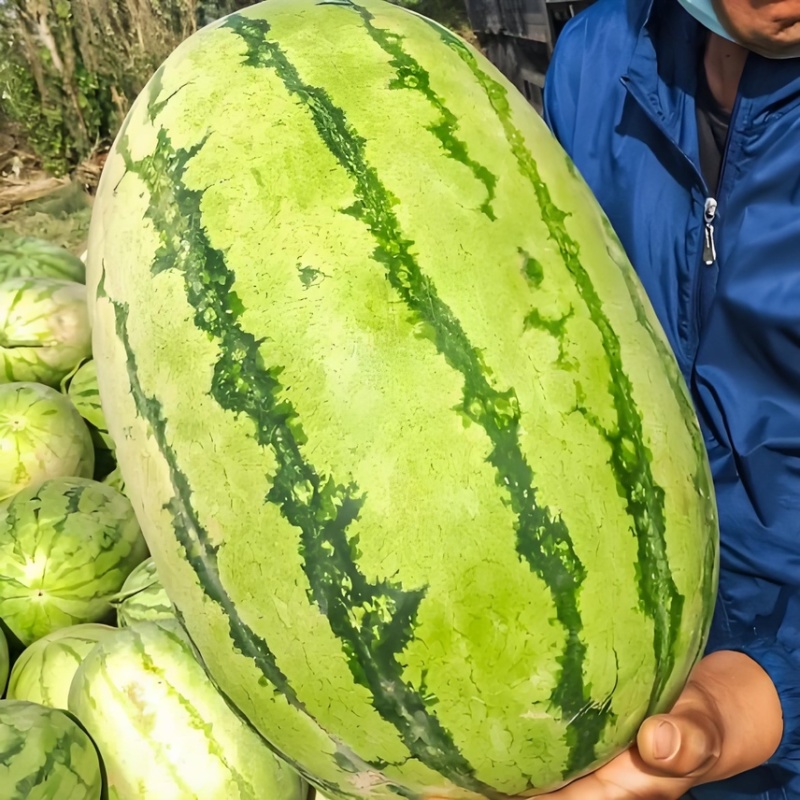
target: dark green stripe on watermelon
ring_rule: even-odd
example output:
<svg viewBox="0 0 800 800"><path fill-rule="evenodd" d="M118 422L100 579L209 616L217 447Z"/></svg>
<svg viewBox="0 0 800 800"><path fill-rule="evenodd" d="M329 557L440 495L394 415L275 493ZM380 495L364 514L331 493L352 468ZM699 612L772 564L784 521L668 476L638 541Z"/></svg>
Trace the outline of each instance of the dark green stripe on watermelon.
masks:
<svg viewBox="0 0 800 800"><path fill-rule="evenodd" d="M713 520L716 528L716 506L714 500L714 490L708 465L708 459L702 437L698 435L696 414L678 366L664 338L658 335L639 302L634 302L638 322L647 333L667 370L667 374L675 396L680 404L683 416L695 454L695 469L692 476L694 488L698 496L704 499L707 518ZM707 607L712 608L717 594L717 576L718 542L717 537L709 536L707 541L700 591ZM603 224L608 238L617 248L608 247L609 256L619 263L624 254L622 245L607 218L603 216ZM632 298L636 299L640 288L635 285L635 275L626 262L619 265ZM699 649L697 657L701 654L705 644L701 636L698 642Z"/></svg>
<svg viewBox="0 0 800 800"><path fill-rule="evenodd" d="M633 397L633 388L622 362L619 339L608 318L590 276L581 262L579 244L569 234L564 223L566 214L556 206L519 129L514 125L506 88L482 70L468 46L442 26L430 23L439 33L443 40L457 52L484 88L488 99L502 125L521 172L530 180L537 197L543 220L602 339L610 370L608 390L613 400L617 423L616 430L606 429L594 415L579 405L577 409L608 443L611 449L610 463L620 494L625 500L638 546L637 572L642 610L654 621L654 651L658 673L651 694L651 711L661 696L675 664L675 643L680 630L684 600L673 580L667 554L663 488L655 481L651 468L651 454L645 443L641 415Z"/></svg>
<svg viewBox="0 0 800 800"><path fill-rule="evenodd" d="M437 350L464 378L463 401L458 410L484 429L493 446L489 460L497 471L497 485L508 492L511 506L517 517L517 551L550 588L558 619L569 633L561 659L562 673L552 699L565 721L581 716L581 725L569 727L566 737L571 751L567 770L570 774L587 766L595 760L595 746L611 715L608 704L594 705L582 678L586 647L580 636L583 626L578 606L578 594L586 573L574 549L565 521L537 504L533 473L522 452L518 434L520 412L514 388L499 390L490 384L480 353L471 345L458 320L439 296L430 279L422 273L412 253L412 242L403 235L393 208L396 201L366 159L366 142L351 128L342 109L334 105L324 89L305 84L278 44L268 39L269 23L235 16L226 23L248 42L247 65L275 70L290 93L306 106L321 138L352 179L357 202L345 211L366 225L376 242L373 259L384 266L389 282L427 332Z"/></svg>
<svg viewBox="0 0 800 800"><path fill-rule="evenodd" d="M247 658L251 659L263 676L264 685L268 684L281 694L293 708L325 730L299 698L287 678L280 669L267 642L242 620L234 603L220 580L217 559L217 548L210 543L208 533L200 522L191 503L192 494L187 478L178 465L177 457L167 438L166 423L160 402L144 392L139 379L136 358L128 336L128 306L107 296L102 278L98 286L97 296L107 299L114 311L116 332L126 356L126 369L130 383L132 397L138 413L148 424L168 467L174 495L167 509L172 516L175 539L184 550L188 562L198 577L198 582L206 596L220 607L229 623L232 645ZM338 747L337 756L348 771L355 772L377 766L361 759L334 736L329 734ZM302 767L281 752L280 757L302 774ZM405 793L403 788L389 784L389 788L402 797Z"/></svg>
<svg viewBox="0 0 800 800"><path fill-rule="evenodd" d="M91 788L83 778L78 770L73 768L73 749L76 744L75 732L62 730L56 739L50 743L50 748L42 754L44 759L37 763L32 756L25 759L33 771L19 780L11 790L8 786L3 787L4 793L10 800L26 800L34 794L34 790L50 782L50 790L56 789L60 771L68 770L73 780L88 793ZM10 775L14 775L13 757L25 754L26 748L34 747L25 740L25 731L19 730L19 744L8 750L0 752L0 764L11 766ZM58 710L67 716L77 724L77 720L66 711ZM5 794L10 789L9 795Z"/></svg>
<svg viewBox="0 0 800 800"><path fill-rule="evenodd" d="M273 449L278 465L267 500L279 506L284 517L301 531L301 553L313 600L327 617L332 631L341 640L354 679L371 691L377 713L396 727L410 754L457 785L492 798L500 795L475 777L473 769L455 746L452 737L426 707L425 699L402 679L402 667L397 658L413 635L416 612L425 590L406 591L398 584L387 581L371 583L359 572L357 544L345 532L364 502L357 488L320 475L304 458L299 448L307 441L294 409L282 396L278 367L265 367L259 351L264 344L238 325L244 308L233 290L234 276L226 267L223 254L209 244L201 219L202 192L188 189L183 182L184 170L204 143L188 150L174 150L165 131L160 130L154 155L134 164L126 155L128 170L143 179L152 197L148 216L163 237L152 271L181 270L197 327L220 341L221 358L215 366L211 394L222 408L253 420L259 445ZM206 592L230 613L236 610L220 584L214 548L198 539L203 549L194 565ZM184 516L192 514L191 526L201 530L191 505L188 481L175 464L173 480L177 495L170 508L176 520L176 536L183 536ZM266 677L285 693L289 692L293 703L300 703L262 638L249 654L264 648L270 656L261 667ZM174 464L174 455L163 450L166 444L160 410L154 421L163 428L157 439L165 455ZM359 626L352 620L351 607L366 609ZM176 246L181 242L192 242L187 250ZM387 764L370 764L375 769L384 769Z"/></svg>
<svg viewBox="0 0 800 800"><path fill-rule="evenodd" d="M339 0L337 4L356 10L364 22L368 34L384 52L391 56L390 64L396 71L396 76L389 85L394 90L402 89L420 92L426 99L441 115L439 121L426 127L439 141L444 152L451 158L465 165L486 188L487 198L481 206L481 210L491 221L496 218L491 204L494 199L497 177L484 166L470 158L466 143L457 138L458 122L456 117L445 105L442 99L431 86L429 73L415 59L405 52L402 46L403 37L397 33L376 27L373 23L375 19L368 9L345 0Z"/></svg>

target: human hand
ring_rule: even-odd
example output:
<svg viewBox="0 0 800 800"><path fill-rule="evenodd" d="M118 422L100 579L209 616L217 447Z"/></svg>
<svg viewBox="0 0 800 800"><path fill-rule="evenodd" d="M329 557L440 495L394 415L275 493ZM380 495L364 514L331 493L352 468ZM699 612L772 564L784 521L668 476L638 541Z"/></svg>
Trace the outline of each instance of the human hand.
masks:
<svg viewBox="0 0 800 800"><path fill-rule="evenodd" d="M771 757L779 745L783 730L782 711L776 689L766 672L748 656L734 651L720 651L703 658L693 671L683 692L670 712L649 718L643 723L633 746L594 772L554 792L536 796L536 800L680 800L689 789L702 783L720 780L756 767ZM445 800L429 796L426 800Z"/></svg>
<svg viewBox="0 0 800 800"><path fill-rule="evenodd" d="M723 779L760 765L776 751L782 735L783 721L779 698L770 678L758 664L744 654L733 651L720 651L704 658L695 668L686 687L671 711L645 720L632 747L596 771L555 792L538 796L537 800L679 800L689 789L700 784Z"/></svg>

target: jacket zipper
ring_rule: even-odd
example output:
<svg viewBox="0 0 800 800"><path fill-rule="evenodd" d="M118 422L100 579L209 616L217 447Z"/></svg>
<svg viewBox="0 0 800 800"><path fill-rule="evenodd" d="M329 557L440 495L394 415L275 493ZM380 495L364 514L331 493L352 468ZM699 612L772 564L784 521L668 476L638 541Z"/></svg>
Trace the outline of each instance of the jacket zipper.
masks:
<svg viewBox="0 0 800 800"><path fill-rule="evenodd" d="M718 201L723 183L730 147L730 137L734 127L740 102L741 91L737 91L730 117L728 133L723 153L717 185L714 190L714 194L706 197L704 207L704 221L705 231L704 238L703 259L704 265L711 266L716 260L716 245L714 223L718 209Z"/></svg>
<svg viewBox="0 0 800 800"><path fill-rule="evenodd" d="M738 91L731 114L728 138L725 147L717 186L713 188L708 186L701 171L692 159L682 149L666 127L662 117L653 112L650 99L629 76L625 75L620 79L625 88L696 175L700 185L705 194L703 213L704 231L703 254L703 266L710 268L716 261L718 240L716 234L715 224L719 208L719 201L730 148L730 137L734 129L742 91ZM696 354L702 323L702 290L701 285L708 272L701 268L700 272L694 276L691 287L690 308L687 313L694 316L693 330L690 329L688 347L690 352Z"/></svg>
<svg viewBox="0 0 800 800"><path fill-rule="evenodd" d="M716 260L716 247L714 229L714 222L717 210L717 200L713 197L708 197L705 199L704 212L704 236L703 261L706 266L712 266Z"/></svg>
<svg viewBox="0 0 800 800"><path fill-rule="evenodd" d="M716 263L718 239L715 224L719 209L719 200L721 196L730 148L731 136L734 132L740 103L741 91L738 90L731 113L727 138L723 154L719 177L713 195L703 179L702 184L706 189L707 195L704 202L703 216L704 228L704 237L702 257L703 264L706 268L710 268ZM705 281L710 280L710 273L703 269L696 277L692 294L695 320L695 329L692 338L692 352L696 352L703 325L703 285Z"/></svg>

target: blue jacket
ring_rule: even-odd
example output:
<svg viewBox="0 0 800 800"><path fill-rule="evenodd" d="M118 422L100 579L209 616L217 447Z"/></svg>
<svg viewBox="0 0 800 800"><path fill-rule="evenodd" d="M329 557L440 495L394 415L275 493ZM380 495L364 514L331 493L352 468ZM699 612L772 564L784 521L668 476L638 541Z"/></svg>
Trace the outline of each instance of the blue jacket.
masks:
<svg viewBox="0 0 800 800"><path fill-rule="evenodd" d="M600 0L569 23L557 45L545 86L545 119L591 187L621 239L668 336L695 401L714 475L720 518L722 550L721 582L709 648L742 650L766 668L779 691L784 717L784 735L778 751L767 765L732 780L693 790L697 800L800 800L800 59L774 61L750 55L741 81L719 187L707 187L700 171L694 97L703 30L674 0ZM714 223L717 259L710 267L703 264L704 210L709 196L719 203Z"/></svg>

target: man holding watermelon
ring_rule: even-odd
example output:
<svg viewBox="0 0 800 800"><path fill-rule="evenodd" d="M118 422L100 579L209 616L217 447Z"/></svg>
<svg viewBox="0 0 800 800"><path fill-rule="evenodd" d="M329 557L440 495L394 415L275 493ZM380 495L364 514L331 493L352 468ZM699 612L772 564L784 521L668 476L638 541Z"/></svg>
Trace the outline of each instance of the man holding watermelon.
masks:
<svg viewBox="0 0 800 800"><path fill-rule="evenodd" d="M719 596L708 652L672 712L645 721L635 747L594 773L547 797L557 800L800 800L800 0L619 0L600 0L565 28L556 50L545 89L545 118L600 200L647 290L692 391L715 479L722 537L722 569Z"/></svg>

